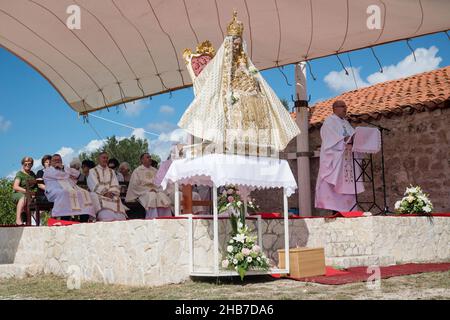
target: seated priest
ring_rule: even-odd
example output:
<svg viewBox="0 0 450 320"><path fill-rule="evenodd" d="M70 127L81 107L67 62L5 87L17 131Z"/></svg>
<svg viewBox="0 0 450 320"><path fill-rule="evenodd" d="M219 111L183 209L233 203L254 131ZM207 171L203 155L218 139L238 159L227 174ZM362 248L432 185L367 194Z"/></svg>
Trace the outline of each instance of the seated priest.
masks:
<svg viewBox="0 0 450 320"><path fill-rule="evenodd" d="M108 167L108 161L109 155L105 152L101 152L98 156L98 165L90 170L87 179L88 188L91 192L91 196L98 221L115 221L126 220L127 217L126 212L127 208L122 204L120 196L120 187L114 170Z"/></svg>
<svg viewBox="0 0 450 320"><path fill-rule="evenodd" d="M70 220L70 217L76 215L88 218L95 218L95 212L89 192L77 186L76 182L79 174L78 170L63 167L62 159L59 154L54 154L51 158L50 166L44 170L43 178L45 185L45 194L49 202L55 202L51 213L53 217L61 217L65 220Z"/></svg>
<svg viewBox="0 0 450 320"><path fill-rule="evenodd" d="M145 153L140 156L141 165L134 170L131 176L126 197L126 202L129 202L137 200L146 210L146 219L154 218L160 216L171 216L171 200L162 190L160 186L156 185L154 180L158 170L151 166L152 160L149 153Z"/></svg>

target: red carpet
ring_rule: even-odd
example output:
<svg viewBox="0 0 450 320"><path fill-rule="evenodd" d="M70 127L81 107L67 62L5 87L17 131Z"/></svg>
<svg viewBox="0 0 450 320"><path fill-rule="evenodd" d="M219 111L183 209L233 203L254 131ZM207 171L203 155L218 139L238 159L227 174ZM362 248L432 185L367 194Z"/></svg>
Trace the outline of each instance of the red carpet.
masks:
<svg viewBox="0 0 450 320"><path fill-rule="evenodd" d="M289 219L300 219L323 218L327 219L342 218L353 218L364 217L362 211L354 211L352 212L339 212L333 215L327 216L310 216L306 217L300 216L293 214L289 214ZM264 219L283 219L283 214L278 212L260 212L250 215L255 216L260 215ZM394 215L388 215L384 217L411 217L424 216L417 214L396 214ZM434 213L430 215L433 217L450 217L450 213Z"/></svg>
<svg viewBox="0 0 450 320"><path fill-rule="evenodd" d="M339 285L343 284L367 281L369 276L373 275L373 271L368 271L367 267L354 267L343 270L337 270L331 267L326 267L326 275L304 278L285 277L288 279L305 282L312 282L330 285ZM430 263L418 264L410 263L412 264L396 265L392 266L380 267L381 278L384 279L392 277L429 272L441 272L450 270L450 263ZM279 274L273 274L272 277L277 278L281 278Z"/></svg>
<svg viewBox="0 0 450 320"><path fill-rule="evenodd" d="M339 212L329 217L330 218L343 217L347 218L362 217L364 212L360 211L354 211L352 212Z"/></svg>
<svg viewBox="0 0 450 320"><path fill-rule="evenodd" d="M60 220L53 218L49 218L48 221L47 225L50 226L66 226L75 224L79 224L81 222L74 221L70 221Z"/></svg>

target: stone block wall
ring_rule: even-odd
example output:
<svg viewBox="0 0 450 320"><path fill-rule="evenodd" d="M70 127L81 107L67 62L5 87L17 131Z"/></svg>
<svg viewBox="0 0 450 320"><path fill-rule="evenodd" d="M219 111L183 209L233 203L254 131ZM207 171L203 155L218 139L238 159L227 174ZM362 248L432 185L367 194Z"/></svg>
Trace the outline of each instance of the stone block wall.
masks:
<svg viewBox="0 0 450 320"><path fill-rule="evenodd" d="M155 219L104 223L84 224L62 227L0 228L0 278L11 277L21 277L31 274L47 273L65 277L72 276L77 271L82 281L88 281L139 286L155 286L182 282L190 278L189 264L190 260L188 233L189 223L187 219ZM450 261L450 217L435 217L431 223L426 217L378 217L325 219L325 218L289 219L289 247L321 247L325 249L326 264L331 266L348 267L366 265L388 265L397 263ZM213 221L209 219L193 219L194 238L194 254L193 263L195 272L212 272L214 264ZM272 261L275 266L278 262L278 249L284 249L284 223L282 219L263 219L261 225L263 251ZM229 237L230 225L228 220L222 218L219 222L219 245L220 251L217 263L222 260ZM248 220L249 227L256 230L256 221Z"/></svg>
<svg viewBox="0 0 450 320"><path fill-rule="evenodd" d="M75 270L81 275L81 279L88 281L132 285L149 285L153 286L184 281L188 274L189 253L187 240L187 220L162 220L133 220L122 222L109 222L90 224L79 224L66 227L6 228L0 228L0 261L4 264L11 264L37 267L42 272L63 276L67 276Z"/></svg>

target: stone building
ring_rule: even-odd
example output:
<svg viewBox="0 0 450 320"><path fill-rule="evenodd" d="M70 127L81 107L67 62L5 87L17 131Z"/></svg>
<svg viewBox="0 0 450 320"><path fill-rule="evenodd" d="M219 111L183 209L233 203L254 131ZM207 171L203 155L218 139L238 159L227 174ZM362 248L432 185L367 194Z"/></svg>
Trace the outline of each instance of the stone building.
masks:
<svg viewBox="0 0 450 320"><path fill-rule="evenodd" d="M387 203L389 209L394 212L394 203L402 197L405 190L410 184L421 186L425 193L429 194L434 207L434 212L450 212L450 66L440 69L347 92L336 97L315 104L310 110L310 122L309 137L310 151L314 151L314 156L310 159L311 173L311 183L313 215L327 215L330 211L314 209L315 188L319 165L320 135L320 128L323 121L332 111L332 103L336 100L342 100L346 102L353 126L368 125L364 120L389 129L383 133ZM281 211L281 192L276 193L263 190L254 193L263 211ZM381 173L381 151L373 157L376 197L377 204L383 209L383 199ZM371 185L366 185L366 190L360 199L371 200ZM289 207L298 208L297 193L289 199ZM289 153L296 151L296 143L293 139L285 151ZM295 177L297 170L296 160L288 160ZM372 212L376 213L377 209L373 209Z"/></svg>

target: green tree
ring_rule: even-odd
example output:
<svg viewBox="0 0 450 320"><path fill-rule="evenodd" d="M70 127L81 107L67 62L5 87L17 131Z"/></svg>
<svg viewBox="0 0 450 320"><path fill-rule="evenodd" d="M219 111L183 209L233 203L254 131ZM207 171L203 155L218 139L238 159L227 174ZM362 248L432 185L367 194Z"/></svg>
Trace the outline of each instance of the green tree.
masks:
<svg viewBox="0 0 450 320"><path fill-rule="evenodd" d="M12 186L12 181L5 178L1 178L0 181L0 224L15 224L16 220L16 205L12 198L13 191Z"/></svg>
<svg viewBox="0 0 450 320"><path fill-rule="evenodd" d="M134 136L120 140L120 141L114 136L110 137L107 137L105 144L101 147L94 151L90 153L81 153L79 157L81 161L89 159L97 163L97 157L100 152L107 152L110 158L116 158L120 163L124 161L128 162L132 170L133 170L140 165L140 155L148 151L149 146L147 140L138 138ZM151 154L152 158L159 162L161 161L159 155Z"/></svg>

